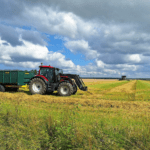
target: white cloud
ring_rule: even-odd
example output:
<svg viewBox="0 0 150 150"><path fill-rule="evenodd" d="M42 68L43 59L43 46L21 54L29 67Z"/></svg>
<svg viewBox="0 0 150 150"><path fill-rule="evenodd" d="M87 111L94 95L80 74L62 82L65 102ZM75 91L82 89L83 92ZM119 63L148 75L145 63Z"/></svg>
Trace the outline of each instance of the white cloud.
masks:
<svg viewBox="0 0 150 150"><path fill-rule="evenodd" d="M5 60L11 60L11 57L8 55L2 55L1 57L0 55L0 59Z"/></svg>
<svg viewBox="0 0 150 150"><path fill-rule="evenodd" d="M66 67L71 68L75 67L74 63L70 60L66 60L64 55L60 53L56 52L48 51L47 47L39 45L35 45L31 43L24 40L20 39L24 44L23 46L12 47L8 42L8 46L2 45L1 43L5 42L7 41L0 40L0 52L1 63L12 66L18 66L28 68L37 68L40 64L40 62L42 62L46 65L48 65L50 64L55 67Z"/></svg>
<svg viewBox="0 0 150 150"><path fill-rule="evenodd" d="M107 65L104 63L100 60L96 60L97 65L99 68L103 68Z"/></svg>
<svg viewBox="0 0 150 150"><path fill-rule="evenodd" d="M108 69L107 69L102 70L106 73L111 74L117 74L117 71L116 70ZM110 74L110 76L111 76L111 75Z"/></svg>
<svg viewBox="0 0 150 150"><path fill-rule="evenodd" d="M134 71L136 71L138 68L138 66L134 65L123 64L120 64L116 65L117 68L121 70Z"/></svg>
<svg viewBox="0 0 150 150"><path fill-rule="evenodd" d="M87 59L94 59L98 57L96 56L100 56L99 55L96 50L92 50L90 46L89 46L87 41L83 40L79 40L75 41L68 41L64 44L66 47L67 48L72 52L75 54L78 52L79 52L85 55Z"/></svg>
<svg viewBox="0 0 150 150"><path fill-rule="evenodd" d="M98 34L94 27L94 24L96 24L89 21L84 21L79 17L70 12L59 12L55 10L54 10L50 7L45 7L44 9L40 7L34 7L31 9L27 7L23 13L23 18L25 18L26 22L33 25L34 27L35 25L37 29L50 34L58 34L64 36L66 36L73 39L80 38L88 37L93 36ZM30 16L30 18L25 17L27 16Z"/></svg>
<svg viewBox="0 0 150 150"><path fill-rule="evenodd" d="M134 54L129 56L129 61L131 61L137 63L141 62L141 59L139 54Z"/></svg>

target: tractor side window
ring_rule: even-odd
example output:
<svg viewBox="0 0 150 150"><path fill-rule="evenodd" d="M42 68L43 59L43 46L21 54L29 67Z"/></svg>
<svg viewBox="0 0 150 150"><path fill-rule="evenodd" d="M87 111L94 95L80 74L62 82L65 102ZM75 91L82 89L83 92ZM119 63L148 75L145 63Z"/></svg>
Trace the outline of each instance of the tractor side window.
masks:
<svg viewBox="0 0 150 150"><path fill-rule="evenodd" d="M58 74L63 74L63 73L62 69L56 69L55 72L56 77Z"/></svg>

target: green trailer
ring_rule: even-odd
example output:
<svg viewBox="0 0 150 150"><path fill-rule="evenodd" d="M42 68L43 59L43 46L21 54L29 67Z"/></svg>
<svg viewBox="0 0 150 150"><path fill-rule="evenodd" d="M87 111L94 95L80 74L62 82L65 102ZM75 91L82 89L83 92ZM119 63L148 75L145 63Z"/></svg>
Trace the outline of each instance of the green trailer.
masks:
<svg viewBox="0 0 150 150"><path fill-rule="evenodd" d="M18 88L24 85L29 83L31 78L32 78L36 75L32 72L28 71L29 72L25 71L21 71L9 70L1 70L0 73L0 89L1 89L0 91L5 91L6 87L8 90L8 88L12 88L16 90L18 90Z"/></svg>

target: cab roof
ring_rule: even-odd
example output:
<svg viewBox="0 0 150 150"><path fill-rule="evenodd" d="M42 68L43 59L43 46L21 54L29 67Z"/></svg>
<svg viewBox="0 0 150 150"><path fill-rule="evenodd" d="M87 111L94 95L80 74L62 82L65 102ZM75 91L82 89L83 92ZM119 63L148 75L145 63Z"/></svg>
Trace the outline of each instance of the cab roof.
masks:
<svg viewBox="0 0 150 150"><path fill-rule="evenodd" d="M49 66L38 66L41 68L53 68L55 67Z"/></svg>

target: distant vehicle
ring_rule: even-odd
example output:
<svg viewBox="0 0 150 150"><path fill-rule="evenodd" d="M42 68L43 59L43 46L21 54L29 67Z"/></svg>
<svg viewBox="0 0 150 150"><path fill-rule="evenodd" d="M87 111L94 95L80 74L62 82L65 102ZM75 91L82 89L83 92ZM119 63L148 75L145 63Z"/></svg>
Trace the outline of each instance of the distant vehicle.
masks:
<svg viewBox="0 0 150 150"><path fill-rule="evenodd" d="M62 96L69 96L73 94L76 94L77 90L77 86L78 86L80 90L87 91L87 87L79 76L80 75L72 74L63 74L63 73L62 69L56 68L49 65L50 66L43 66L41 62L41 66L39 66L40 70L39 69L38 75L36 75L32 72L22 71L9 71L11 70L5 71L7 70L0 71L0 91L4 92L7 88L12 88L17 91L20 86L27 84L29 85L29 89L32 95L33 94L43 94L48 93L50 94L57 90L59 95ZM72 80L73 78L75 81L75 82Z"/></svg>

